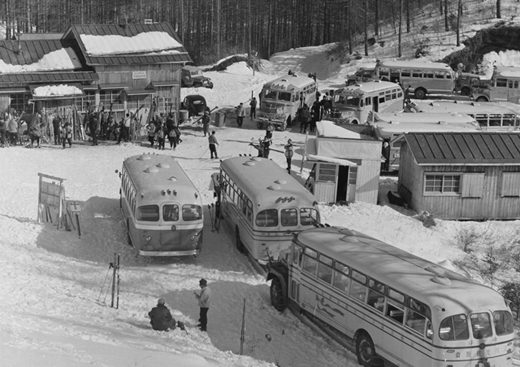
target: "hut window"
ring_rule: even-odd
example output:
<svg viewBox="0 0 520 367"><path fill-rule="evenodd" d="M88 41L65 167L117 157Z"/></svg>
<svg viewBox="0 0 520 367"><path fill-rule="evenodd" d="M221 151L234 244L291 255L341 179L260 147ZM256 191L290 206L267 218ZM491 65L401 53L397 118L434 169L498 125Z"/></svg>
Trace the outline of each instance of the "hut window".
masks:
<svg viewBox="0 0 520 367"><path fill-rule="evenodd" d="M424 193L429 194L435 194L456 193L460 193L460 175L426 174Z"/></svg>
<svg viewBox="0 0 520 367"><path fill-rule="evenodd" d="M502 174L501 197L520 197L520 172L503 172Z"/></svg>

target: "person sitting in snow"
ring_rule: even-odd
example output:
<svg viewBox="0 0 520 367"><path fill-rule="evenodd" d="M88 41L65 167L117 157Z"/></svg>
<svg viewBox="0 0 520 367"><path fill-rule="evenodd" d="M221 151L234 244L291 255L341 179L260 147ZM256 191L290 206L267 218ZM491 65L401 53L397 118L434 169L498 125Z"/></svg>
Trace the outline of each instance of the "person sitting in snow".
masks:
<svg viewBox="0 0 520 367"><path fill-rule="evenodd" d="M150 318L150 323L153 329L160 331L165 331L174 330L176 326L176 320L172 316L170 311L165 305L165 301L162 297L158 301L157 306L153 308L148 314Z"/></svg>

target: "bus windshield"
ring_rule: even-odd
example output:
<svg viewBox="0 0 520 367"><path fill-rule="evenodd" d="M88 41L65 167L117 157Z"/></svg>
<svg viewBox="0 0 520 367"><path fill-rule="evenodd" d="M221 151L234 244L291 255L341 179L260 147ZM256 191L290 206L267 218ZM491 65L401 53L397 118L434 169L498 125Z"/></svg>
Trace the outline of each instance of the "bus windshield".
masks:
<svg viewBox="0 0 520 367"><path fill-rule="evenodd" d="M273 90L265 90L264 93L266 99L276 99L277 97L277 92Z"/></svg>
<svg viewBox="0 0 520 367"><path fill-rule="evenodd" d="M282 101L286 101L290 102L291 100L291 93L285 92L279 92L278 97L278 99Z"/></svg>
<svg viewBox="0 0 520 367"><path fill-rule="evenodd" d="M335 103L338 104L342 104L346 106L357 107L361 104L360 103L361 99L357 97L343 95L341 94L335 96Z"/></svg>

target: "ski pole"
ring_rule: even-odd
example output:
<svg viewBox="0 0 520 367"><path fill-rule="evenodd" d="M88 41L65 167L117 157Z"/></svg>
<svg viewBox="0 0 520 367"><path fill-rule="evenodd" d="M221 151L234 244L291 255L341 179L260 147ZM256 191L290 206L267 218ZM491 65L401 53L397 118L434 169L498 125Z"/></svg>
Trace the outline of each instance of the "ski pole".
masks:
<svg viewBox="0 0 520 367"><path fill-rule="evenodd" d="M117 288L117 294L116 305L116 309L120 308L119 307L119 298L120 290L119 292L120 280L120 253L118 253L117 258Z"/></svg>
<svg viewBox="0 0 520 367"><path fill-rule="evenodd" d="M109 267L106 274L104 281L100 290L100 292L97 299L99 301L101 295L105 285L111 266L109 266Z"/></svg>

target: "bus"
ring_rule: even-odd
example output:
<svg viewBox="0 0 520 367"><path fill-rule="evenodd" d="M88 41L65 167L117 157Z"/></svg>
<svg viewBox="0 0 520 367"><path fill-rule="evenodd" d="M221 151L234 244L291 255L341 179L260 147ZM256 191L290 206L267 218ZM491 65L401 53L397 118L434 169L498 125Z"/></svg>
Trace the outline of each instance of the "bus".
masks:
<svg viewBox="0 0 520 367"><path fill-rule="evenodd" d="M514 320L510 309L504 298L493 289L445 268L359 232L343 227L323 227L303 231L296 235L290 248L281 253L280 260L269 263L266 280L270 282L270 300L275 309L282 311L287 308L304 314L326 326L325 331L330 331L344 346L354 344L358 362L364 366L382 366L387 361L396 366L417 367L511 367L514 347Z"/></svg>
<svg viewBox="0 0 520 367"><path fill-rule="evenodd" d="M310 108L316 99L317 95L317 84L315 79L310 75L299 75L289 70L289 74L278 78L265 84L262 89L259 96L259 107L256 112L256 120L258 129L265 129L268 125L272 125L276 130L285 130L296 118L298 110L305 104Z"/></svg>
<svg viewBox="0 0 520 367"><path fill-rule="evenodd" d="M305 229L311 228L320 222L320 215L315 197L296 180L276 163L266 158L242 156L226 159L221 162L217 195L217 206L221 215L228 223L234 234L236 247L241 252L246 252L261 265L266 265L268 258L278 258L279 252L289 247L293 234Z"/></svg>
<svg viewBox="0 0 520 367"><path fill-rule="evenodd" d="M456 76L454 71L448 64L442 63L431 63L409 60L411 61L378 61L376 65L376 73L380 79L398 83L404 88L410 87L410 92L415 94L415 98L422 99L426 98L427 94L452 94L456 88Z"/></svg>
<svg viewBox="0 0 520 367"><path fill-rule="evenodd" d="M481 130L475 119L465 115L435 114L410 114L404 113L401 120L396 119L388 121L379 121L372 124L374 138L388 143L388 148L382 152L385 163L382 170L389 172L394 171L399 169L400 157L400 149L403 141L401 137L404 133L433 132L443 132L447 133L458 132L477 132ZM409 121L411 117L413 121Z"/></svg>
<svg viewBox="0 0 520 367"><path fill-rule="evenodd" d="M485 85L478 87L472 87L471 97L478 102L493 102L504 101L511 102L516 104L520 104L520 67L495 67L490 81Z"/></svg>
<svg viewBox="0 0 520 367"><path fill-rule="evenodd" d="M520 130L520 105L514 104L510 102L482 102L484 103L465 101L436 101L431 103L421 102L413 102L409 105L410 111L415 112L461 114L465 114L475 119L483 130L490 131L516 131Z"/></svg>
<svg viewBox="0 0 520 367"><path fill-rule="evenodd" d="M123 163L121 174L120 205L127 226L129 243L137 249L140 255L147 256L195 256L202 250L203 236L203 208L200 194L177 161L171 156L147 154L128 157Z"/></svg>
<svg viewBox="0 0 520 367"><path fill-rule="evenodd" d="M351 85L334 91L332 111L331 115L325 118L339 124L365 124L373 112L385 112L402 111L404 102L403 92L399 85L390 82L378 81L371 81L364 83Z"/></svg>

